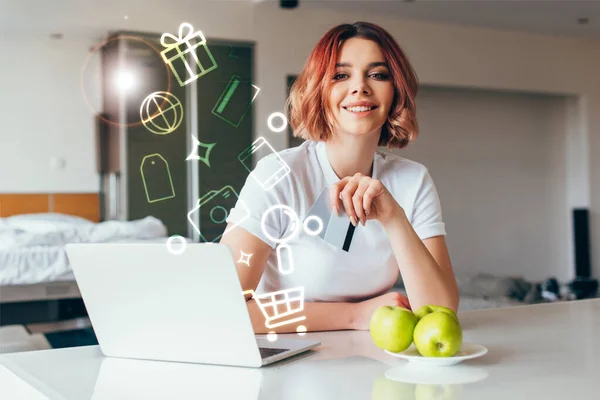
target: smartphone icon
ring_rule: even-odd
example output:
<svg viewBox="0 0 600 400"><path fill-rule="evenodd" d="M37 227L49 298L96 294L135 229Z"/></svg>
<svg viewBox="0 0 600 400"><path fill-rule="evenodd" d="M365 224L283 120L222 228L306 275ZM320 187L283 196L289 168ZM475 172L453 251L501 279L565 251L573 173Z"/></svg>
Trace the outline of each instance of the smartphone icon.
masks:
<svg viewBox="0 0 600 400"><path fill-rule="evenodd" d="M238 155L238 159L244 166L258 183L262 186L264 190L269 190L290 173L290 168L268 142L262 137L260 137ZM269 155L274 153L278 162L277 167L271 170L257 172L252 165L253 158L256 158L256 162Z"/></svg>

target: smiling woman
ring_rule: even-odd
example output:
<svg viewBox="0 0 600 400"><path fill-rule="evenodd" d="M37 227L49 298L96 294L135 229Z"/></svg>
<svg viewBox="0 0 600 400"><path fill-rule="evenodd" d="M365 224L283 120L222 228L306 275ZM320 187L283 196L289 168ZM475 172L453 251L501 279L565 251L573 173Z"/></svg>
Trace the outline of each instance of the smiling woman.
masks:
<svg viewBox="0 0 600 400"><path fill-rule="evenodd" d="M374 24L360 22L352 25L348 24L341 25L329 31L318 43L307 61L302 73L293 85L288 102L291 110L290 124L294 129L295 134L305 139L326 140L333 135L335 121L339 124L338 128L350 133L372 134L374 130L380 133L378 145L400 149L416 138L418 131L415 100L418 84L418 78L403 51L385 30ZM323 112L319 112L323 104L329 105ZM358 119L354 117L370 117Z"/></svg>
<svg viewBox="0 0 600 400"><path fill-rule="evenodd" d="M383 305L397 305L415 309L425 304L441 305L458 310L458 292L444 237L446 233L436 188L425 166L404 158L377 151L378 145L401 149L418 135L415 98L418 84L417 77L403 51L385 29L369 23L360 22L333 27L317 44L291 89L289 103L290 123L295 135L307 139L302 145L264 158L258 162L252 174L259 176L276 174L284 162L290 172L267 191L249 176L240 193L238 202L229 215L227 233L220 240L231 248L236 259L241 254L253 254L251 265L237 265L243 291L267 295L301 289L304 297L299 304L304 317L302 327L309 331L354 329L367 330L374 310ZM328 224L324 238L299 229L287 218L268 211L284 206L296 213L300 221L308 221L315 207L319 208L322 194L333 212L339 215L341 230L335 230ZM254 300L248 299L248 307L256 333L267 333L265 318ZM289 265L282 274L279 243L285 240ZM390 291L401 274L408 297ZM300 328L291 323L277 326L275 332L293 332ZM336 242L329 236L332 229L338 237ZM280 301L283 310L286 299Z"/></svg>

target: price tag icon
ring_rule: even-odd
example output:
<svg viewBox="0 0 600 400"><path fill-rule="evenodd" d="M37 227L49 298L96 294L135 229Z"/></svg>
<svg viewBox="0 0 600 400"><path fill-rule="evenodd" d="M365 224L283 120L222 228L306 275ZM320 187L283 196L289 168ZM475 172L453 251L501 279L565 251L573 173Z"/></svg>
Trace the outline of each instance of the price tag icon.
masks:
<svg viewBox="0 0 600 400"><path fill-rule="evenodd" d="M147 200L150 203L166 200L175 197L175 192L172 180L168 162L162 155L156 153L154 154L146 155L141 162L140 170Z"/></svg>

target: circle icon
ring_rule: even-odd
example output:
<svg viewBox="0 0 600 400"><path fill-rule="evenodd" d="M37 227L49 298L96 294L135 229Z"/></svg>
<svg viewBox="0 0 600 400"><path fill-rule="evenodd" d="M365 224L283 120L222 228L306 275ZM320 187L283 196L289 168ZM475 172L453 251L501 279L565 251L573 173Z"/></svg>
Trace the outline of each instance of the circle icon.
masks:
<svg viewBox="0 0 600 400"><path fill-rule="evenodd" d="M273 342L277 340L277 333L272 331L267 334L267 339L271 342Z"/></svg>
<svg viewBox="0 0 600 400"><path fill-rule="evenodd" d="M299 222L299 218L295 211L290 207L286 205L276 205L271 207L265 212L262 217L261 224L262 230L265 235L269 239L276 243L284 243L292 239L298 232L301 226ZM266 224L265 223L268 215L273 212L277 212L277 210L289 218L289 224L290 228L287 235L281 238L273 237L266 228Z"/></svg>
<svg viewBox="0 0 600 400"><path fill-rule="evenodd" d="M296 330L298 334L298 335L303 336L306 334L307 330L307 328L303 325L299 325Z"/></svg>
<svg viewBox="0 0 600 400"><path fill-rule="evenodd" d="M166 243L167 249L170 253L176 255L180 255L185 251L187 243L185 239L182 236L178 235L174 235L168 238ZM173 242L176 241L176 240L180 242L179 248L174 250L173 246Z"/></svg>
<svg viewBox="0 0 600 400"><path fill-rule="evenodd" d="M228 212L223 206L219 205L214 207L213 207L210 212L210 217L213 222L217 224L225 222L228 216Z"/></svg>
<svg viewBox="0 0 600 400"><path fill-rule="evenodd" d="M287 119L285 115L283 113L279 112L274 112L268 117L267 124L270 129L274 132L281 132L286 129L287 125ZM281 126L277 127L273 126L273 119L277 118L278 116L282 121Z"/></svg>
<svg viewBox="0 0 600 400"><path fill-rule="evenodd" d="M304 230L308 235L315 236L320 234L323 228L323 224L322 219L316 216L309 216L309 217L305 219L303 226ZM318 228L314 229L310 228L309 225L312 221L315 221L318 227Z"/></svg>
<svg viewBox="0 0 600 400"><path fill-rule="evenodd" d="M150 132L159 135L163 135L170 134L178 128L183 119L183 106L179 99L169 92L158 91L151 94L145 98L140 107L140 117L143 124Z"/></svg>

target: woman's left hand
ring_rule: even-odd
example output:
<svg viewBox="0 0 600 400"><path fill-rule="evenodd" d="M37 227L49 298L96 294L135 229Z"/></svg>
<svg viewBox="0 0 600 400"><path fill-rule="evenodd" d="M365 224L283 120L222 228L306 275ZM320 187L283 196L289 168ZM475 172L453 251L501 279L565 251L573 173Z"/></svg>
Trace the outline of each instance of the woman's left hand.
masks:
<svg viewBox="0 0 600 400"><path fill-rule="evenodd" d="M345 177L331 187L330 192L330 202L334 211L339 214L340 196L344 206L345 211L355 227L359 220L364 226L367 220L375 219L383 223L388 222L404 211L387 189L379 180L358 173L351 177Z"/></svg>

